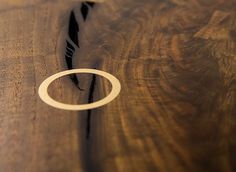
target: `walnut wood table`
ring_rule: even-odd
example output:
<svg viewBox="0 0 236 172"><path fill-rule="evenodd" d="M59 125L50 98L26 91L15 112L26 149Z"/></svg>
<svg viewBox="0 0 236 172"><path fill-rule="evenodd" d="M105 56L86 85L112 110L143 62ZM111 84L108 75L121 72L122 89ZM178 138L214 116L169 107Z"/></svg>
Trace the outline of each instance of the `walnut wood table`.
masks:
<svg viewBox="0 0 236 172"><path fill-rule="evenodd" d="M212 172L236 172L236 10L236 0L100 0L92 1L70 0L0 0L0 136L0 172ZM38 89L41 83L48 77L61 71L81 68L87 68L101 70L109 73L118 78L121 84L121 92L115 100L99 108L80 111L72 111L57 109L46 104L39 98ZM111 85L107 79L94 74L74 74L56 79L49 87L49 95L58 101L70 104L85 104L97 101L107 96L111 90Z"/></svg>

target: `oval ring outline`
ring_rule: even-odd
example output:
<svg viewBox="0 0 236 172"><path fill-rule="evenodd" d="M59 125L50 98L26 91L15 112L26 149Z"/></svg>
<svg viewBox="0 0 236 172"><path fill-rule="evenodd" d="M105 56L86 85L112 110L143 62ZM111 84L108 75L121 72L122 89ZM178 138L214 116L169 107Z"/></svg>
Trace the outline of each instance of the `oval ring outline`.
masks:
<svg viewBox="0 0 236 172"><path fill-rule="evenodd" d="M51 106L60 109L69 110L73 110L75 111L92 109L100 107L109 103L116 98L119 94L121 89L121 85L118 79L112 75L106 72L100 70L94 69L85 68L82 68L78 69L66 70L55 74L47 78L43 81L39 87L38 91L39 97L40 97L42 101ZM72 74L77 74L79 73L86 73L99 75L107 79L108 79L112 86L112 90L111 91L107 96L102 99L92 103L78 105L66 104L55 100L49 96L48 91L48 86L55 80L63 76L69 75Z"/></svg>

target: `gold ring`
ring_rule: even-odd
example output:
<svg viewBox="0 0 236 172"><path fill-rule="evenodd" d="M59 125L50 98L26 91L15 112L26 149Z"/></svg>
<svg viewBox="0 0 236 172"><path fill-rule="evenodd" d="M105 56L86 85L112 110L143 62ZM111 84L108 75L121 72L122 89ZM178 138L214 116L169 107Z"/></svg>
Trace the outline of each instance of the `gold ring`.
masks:
<svg viewBox="0 0 236 172"><path fill-rule="evenodd" d="M63 71L55 74L49 77L42 82L38 90L39 98L47 104L56 108L67 110L74 110L78 111L81 110L85 110L97 108L107 104L116 98L119 94L121 89L121 85L118 79L112 75L106 72L100 70L92 69L87 69L83 68L85 69L75 69ZM104 98L98 101L92 103L79 105L75 105L62 103L55 100L50 97L48 93L48 86L55 80L63 76L71 74L75 74L76 73L89 73L99 75L104 77L109 80L112 86L112 89L110 93Z"/></svg>

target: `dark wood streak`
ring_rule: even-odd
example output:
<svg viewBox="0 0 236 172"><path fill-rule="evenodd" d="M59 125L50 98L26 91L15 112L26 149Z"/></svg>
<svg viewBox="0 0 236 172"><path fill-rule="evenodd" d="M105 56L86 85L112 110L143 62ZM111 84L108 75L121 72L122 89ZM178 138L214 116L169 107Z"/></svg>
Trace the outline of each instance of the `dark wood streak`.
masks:
<svg viewBox="0 0 236 172"><path fill-rule="evenodd" d="M94 73L92 79L89 90L88 103L92 103L94 102L93 98L95 89L96 80L96 76ZM87 112L87 130L86 137L88 140L90 136L90 132L91 118L92 111L90 108Z"/></svg>
<svg viewBox="0 0 236 172"><path fill-rule="evenodd" d="M74 11L71 11L69 22L68 33L70 39L78 48L77 50L72 44L67 41L65 42L67 43L65 57L67 66L70 71L70 69L74 69L73 66L73 57L76 50L79 51L79 43L80 45L79 36L79 24L77 21L75 16ZM94 7L95 3L86 1L81 3L81 13L80 13L83 18L83 19L85 22L89 14L89 7ZM87 103L92 103L93 101L93 96L95 87L96 79L96 75L93 75L92 78L90 86L89 85L88 99ZM86 138L89 139L90 131L90 126L92 110L88 109L90 110L87 110L87 119L86 134ZM72 75L70 77L73 83L78 87L79 91L84 91L84 89L81 89L79 86L79 80L76 74ZM82 23L81 23L80 24L84 24Z"/></svg>
<svg viewBox="0 0 236 172"><path fill-rule="evenodd" d="M79 37L78 39L79 35L78 37L79 31L79 25L77 21L76 22L76 18L75 15L73 11L71 11L70 16L69 22L68 33L69 37L73 42L73 43L79 47Z"/></svg>

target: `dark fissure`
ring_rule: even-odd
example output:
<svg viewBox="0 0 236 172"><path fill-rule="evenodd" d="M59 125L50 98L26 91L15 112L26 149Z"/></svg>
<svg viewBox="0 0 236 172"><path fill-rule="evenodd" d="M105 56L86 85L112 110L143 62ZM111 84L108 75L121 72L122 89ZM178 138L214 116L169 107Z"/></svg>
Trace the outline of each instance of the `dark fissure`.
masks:
<svg viewBox="0 0 236 172"><path fill-rule="evenodd" d="M69 37L73 42L73 43L79 47L78 37L79 29L79 25L77 21L76 22L76 18L74 12L72 11L70 15L69 24L68 33Z"/></svg>
<svg viewBox="0 0 236 172"><path fill-rule="evenodd" d="M81 4L81 9L80 7L81 14L84 20L84 22L87 18L89 11L90 8L88 7L94 8L92 7L96 4L93 2L87 1L82 3Z"/></svg>
<svg viewBox="0 0 236 172"><path fill-rule="evenodd" d="M80 30L80 25L78 24L83 24L83 22L78 22L75 15L74 11L72 10L70 14L68 30L68 35L70 40L66 40L65 60L66 62L67 67L69 70L74 69L73 62L74 55L77 50L79 50L80 46L79 34ZM86 1L81 3L80 10L81 15L84 21L86 21L89 13L90 9L94 7L95 3L90 1ZM93 75L92 78L89 89L88 98L87 102L92 104L94 97L94 93L96 81L96 75ZM86 131L86 139L89 139L90 135L91 121L91 116L92 110L87 110ZM79 79L76 74L70 75L71 80L77 88L81 91L85 90L79 87Z"/></svg>
<svg viewBox="0 0 236 172"><path fill-rule="evenodd" d="M71 41L79 48L79 40L78 36L79 30L79 25L76 19L74 12L72 11L70 15L68 31L68 34ZM65 58L68 70L73 69L73 58L75 50L75 47L70 42L66 40L66 49ZM79 81L76 75L77 74L71 74L70 77L75 86L80 90L84 90L79 87Z"/></svg>
<svg viewBox="0 0 236 172"><path fill-rule="evenodd" d="M83 17L84 21L86 20L88 13L89 8L88 7L85 3L82 3L81 8L81 13Z"/></svg>
<svg viewBox="0 0 236 172"><path fill-rule="evenodd" d="M96 82L96 76L94 73L92 79L89 90L88 103L92 103L94 99L94 94ZM91 114L92 110L90 110L92 109L88 110L87 115L87 125L86 134L86 138L89 139L90 135L90 130L91 118Z"/></svg>

